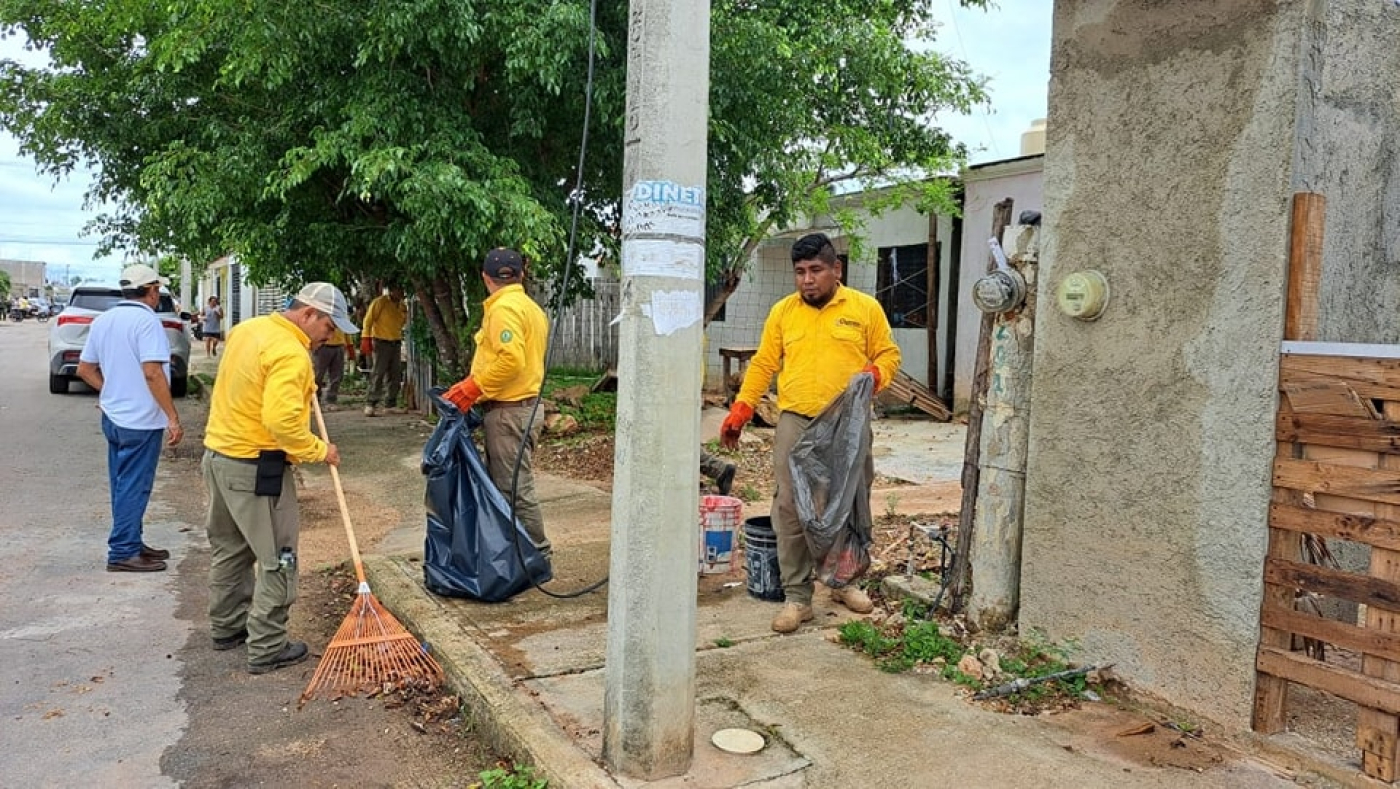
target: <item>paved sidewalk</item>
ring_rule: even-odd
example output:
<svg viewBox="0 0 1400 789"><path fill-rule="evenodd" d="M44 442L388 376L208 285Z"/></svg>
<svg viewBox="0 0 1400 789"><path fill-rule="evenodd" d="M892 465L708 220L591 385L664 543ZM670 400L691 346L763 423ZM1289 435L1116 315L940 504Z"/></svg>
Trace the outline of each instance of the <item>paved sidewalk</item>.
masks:
<svg viewBox="0 0 1400 789"><path fill-rule="evenodd" d="M727 576L700 577L694 763L686 775L649 783L612 775L601 766L606 628L606 588L572 600L558 600L532 590L500 605L442 598L427 593L422 586L422 525L392 531L366 561L375 592L433 648L462 697L476 728L500 751L537 767L555 789L567 787L878 787L1194 787L1243 789L1297 785L1283 752L1262 759L1252 738L1201 744L1158 726L1162 755L1156 766L1139 736L1130 752L1118 734L1148 719L1105 704L1088 704L1077 712L1031 718L998 714L967 702L953 685L928 674L885 674L867 658L832 643L836 626L850 616L819 593L816 620L796 634L778 637L768 629L777 605L747 596L742 567ZM567 592L602 577L608 570L610 494L591 486L545 475L536 480L556 553L553 592ZM957 506L958 484L945 480L898 489L900 509L909 513ZM728 755L708 740L716 729L738 726L764 733L769 745L756 756ZM421 490L422 478L406 465L403 484ZM767 505L746 507L745 517L763 513ZM1303 776L1310 785L1332 785L1318 776Z"/></svg>

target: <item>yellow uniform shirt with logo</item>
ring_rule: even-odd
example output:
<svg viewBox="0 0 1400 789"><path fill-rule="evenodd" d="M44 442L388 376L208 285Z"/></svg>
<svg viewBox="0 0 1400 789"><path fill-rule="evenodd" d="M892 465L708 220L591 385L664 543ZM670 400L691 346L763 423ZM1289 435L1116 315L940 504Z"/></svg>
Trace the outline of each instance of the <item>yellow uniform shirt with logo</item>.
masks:
<svg viewBox="0 0 1400 789"><path fill-rule="evenodd" d="M403 331L408 319L407 305L405 301L396 302L387 295L381 295L373 300L367 309L361 325L362 336L379 340L402 341Z"/></svg>
<svg viewBox="0 0 1400 789"><path fill-rule="evenodd" d="M520 284L512 284L499 289L484 302L482 327L474 336L476 347L472 362L470 376L482 392L481 400L510 402L538 396L544 376L544 361L548 332L548 321L543 311L529 296Z"/></svg>
<svg viewBox="0 0 1400 789"><path fill-rule="evenodd" d="M778 409L814 417L848 387L850 378L872 363L879 369L882 385L890 383L900 366L901 355L881 305L868 295L840 285L829 302L820 309L807 305L797 292L775 303L765 322L759 347L750 362L737 400L753 407L767 390L774 374L778 375Z"/></svg>
<svg viewBox="0 0 1400 789"><path fill-rule="evenodd" d="M310 400L315 389L309 337L298 327L279 313L243 321L230 332L213 390L204 443L208 449L233 458L256 459L261 450L283 450L293 463L324 462L328 445L310 431Z"/></svg>

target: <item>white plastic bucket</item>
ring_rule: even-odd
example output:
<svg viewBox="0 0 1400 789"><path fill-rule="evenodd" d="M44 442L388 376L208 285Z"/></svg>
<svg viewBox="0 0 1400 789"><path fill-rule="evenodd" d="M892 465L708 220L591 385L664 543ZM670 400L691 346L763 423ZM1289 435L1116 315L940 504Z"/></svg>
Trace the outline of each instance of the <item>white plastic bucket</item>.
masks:
<svg viewBox="0 0 1400 789"><path fill-rule="evenodd" d="M731 571L737 531L742 520L742 501L734 497L704 494L701 498L700 509L699 559L699 573L704 574L723 574Z"/></svg>

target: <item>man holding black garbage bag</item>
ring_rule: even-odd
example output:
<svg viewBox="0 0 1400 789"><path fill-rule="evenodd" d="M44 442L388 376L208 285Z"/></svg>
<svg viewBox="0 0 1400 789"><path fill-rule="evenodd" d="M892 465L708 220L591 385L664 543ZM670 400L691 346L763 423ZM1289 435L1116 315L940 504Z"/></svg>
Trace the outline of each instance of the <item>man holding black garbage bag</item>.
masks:
<svg viewBox="0 0 1400 789"><path fill-rule="evenodd" d="M764 324L758 351L751 359L739 393L721 429L721 442L728 448L736 447L744 425L748 423L774 375L778 376L778 407L781 412L774 436L774 467L776 487L771 511L786 604L772 622L773 631L790 634L812 618L814 561L796 507L789 457L804 429L826 406L845 391L853 375L870 372L877 392L893 379L902 359L882 307L873 297L841 285L842 264L829 237L818 232L800 238L791 249L796 292L774 304ZM832 598L856 613L869 613L874 607L868 596L854 584L832 589ZM853 467L863 470L857 495L869 500L874 474L872 457L867 449Z"/></svg>
<svg viewBox="0 0 1400 789"><path fill-rule="evenodd" d="M482 326L474 337L475 348L469 376L446 391L443 396L464 412L479 402L484 413L482 426L489 476L508 502L513 502L515 516L536 548L548 559L551 552L533 482L532 455L541 430L541 420L531 418L544 380L548 321L545 313L523 289L524 263L518 251L497 247L486 254L481 275L489 294L483 305Z"/></svg>

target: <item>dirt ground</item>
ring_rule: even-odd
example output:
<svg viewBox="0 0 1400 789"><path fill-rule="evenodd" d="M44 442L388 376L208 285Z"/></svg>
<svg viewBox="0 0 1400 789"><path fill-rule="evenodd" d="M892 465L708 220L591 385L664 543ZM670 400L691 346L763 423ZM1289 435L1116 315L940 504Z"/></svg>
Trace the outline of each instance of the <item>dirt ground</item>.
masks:
<svg viewBox="0 0 1400 789"><path fill-rule="evenodd" d="M206 617L208 550L201 533L205 498L197 460L206 412L202 402L192 398L179 405L188 432L182 446L163 463L176 477L161 492L195 533L188 549L177 553L182 603L178 615L194 622L194 634L178 656L186 668L180 698L188 705L189 726L183 739L162 758L162 771L187 787L236 787L251 786L460 787L472 784L480 772L498 762L460 722L457 698L441 693L396 694L372 699L314 700L302 706L297 703L335 629L349 612L356 584L344 561L348 550L337 504L330 490L314 488L301 490L302 526L298 599L292 609L291 636L308 642L313 657L297 666L259 676L247 674L243 650L214 651L210 648ZM368 548L398 522L398 514L358 490L348 493L360 544Z"/></svg>

